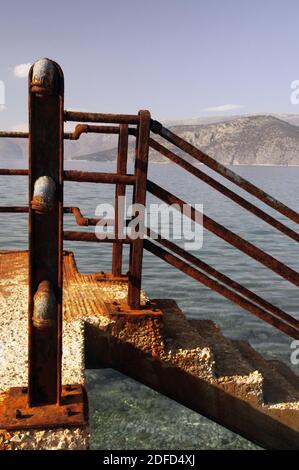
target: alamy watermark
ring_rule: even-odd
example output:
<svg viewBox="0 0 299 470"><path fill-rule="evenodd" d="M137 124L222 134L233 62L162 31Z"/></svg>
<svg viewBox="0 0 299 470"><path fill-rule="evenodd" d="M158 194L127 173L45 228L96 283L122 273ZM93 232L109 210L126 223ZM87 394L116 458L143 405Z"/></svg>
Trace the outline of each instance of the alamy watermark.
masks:
<svg viewBox="0 0 299 470"><path fill-rule="evenodd" d="M299 340L295 340L291 343L290 347L293 351L291 353L290 357L290 361L292 364L293 365L298 365L299 363Z"/></svg>
<svg viewBox="0 0 299 470"><path fill-rule="evenodd" d="M134 240L141 238L145 238L158 239L159 237L166 238L170 240L183 240L185 249L189 251L196 250L202 248L203 242L203 204L196 204L192 206L188 204L174 204L170 205L162 203L160 204L152 203L146 206L138 204L132 204L127 207L125 196L119 196L117 214L115 214L115 207L111 204L105 203L97 206L95 213L99 220L95 228L95 234L99 240L116 238L121 239L127 238ZM117 216L117 234L114 225L109 222L115 219Z"/></svg>
<svg viewBox="0 0 299 470"><path fill-rule="evenodd" d="M299 80L293 80L290 85L291 89L293 90L290 95L290 100L291 104L295 105L299 104Z"/></svg>

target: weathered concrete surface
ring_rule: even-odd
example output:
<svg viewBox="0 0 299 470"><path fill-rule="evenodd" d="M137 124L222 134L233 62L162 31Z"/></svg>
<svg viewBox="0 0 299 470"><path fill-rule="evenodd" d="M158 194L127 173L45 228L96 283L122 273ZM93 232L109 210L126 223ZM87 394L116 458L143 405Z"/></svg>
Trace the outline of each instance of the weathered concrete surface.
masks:
<svg viewBox="0 0 299 470"><path fill-rule="evenodd" d="M0 391L4 391L11 387L27 385L27 309L28 295L27 272L27 252L0 252ZM0 449L87 449L89 444L89 431L87 426L82 428L66 428L9 432L0 430ZM62 375L64 384L73 383L84 383L84 327L82 319L69 319L64 322L63 343L63 371Z"/></svg>
<svg viewBox="0 0 299 470"><path fill-rule="evenodd" d="M83 380L83 325L85 337L85 355L86 367L95 368L103 365L115 368L200 413L263 447L274 449L299 449L299 380L289 369L271 361L266 361L246 343L236 343L225 338L214 322L203 320L188 321L173 300L156 300L157 307L163 310L163 317L138 317L134 318L114 315L107 309L106 302L125 302L127 291L127 282L113 282L100 280L98 275L83 275L78 273L72 254L64 254L64 317L65 323L64 338L63 383ZM13 364L9 367L0 365L0 382L4 388L13 384L23 384L26 361L25 352L26 328L21 319L26 313L25 293L26 289L26 253L16 255L0 254L0 264L5 259L5 266L9 265L13 279L17 279L16 290L10 288L7 282L0 282L1 296L6 299L6 307L2 306L7 322L0 326L8 343L2 344L5 359L14 358ZM73 448L83 442L87 433L76 437L73 429L72 439L68 436L59 441L59 434L44 434L40 443L35 431L36 446L54 448L58 446ZM18 322L18 333L14 333L11 324ZM20 352L17 357L11 353L12 349ZM24 338L20 336L21 327L23 332ZM19 448L21 444L11 443ZM143 294L143 303L147 300ZM16 321L16 309L19 313ZM9 440L4 432L4 439ZM25 302L20 303L21 296Z"/></svg>

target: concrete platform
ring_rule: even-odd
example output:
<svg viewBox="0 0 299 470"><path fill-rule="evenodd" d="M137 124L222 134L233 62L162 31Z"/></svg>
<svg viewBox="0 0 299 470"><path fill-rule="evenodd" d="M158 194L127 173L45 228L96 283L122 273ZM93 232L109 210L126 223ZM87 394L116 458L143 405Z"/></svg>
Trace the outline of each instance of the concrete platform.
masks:
<svg viewBox="0 0 299 470"><path fill-rule="evenodd" d="M0 391L4 391L11 387L27 386L27 316L28 286L27 279L28 257L26 252L0 252ZM89 428L85 427L79 427L33 430L25 430L10 432L6 430L0 430L0 450L9 449L52 449L87 449L89 445ZM64 313L63 352L63 384L76 383L84 384L84 322L79 318L66 318Z"/></svg>
<svg viewBox="0 0 299 470"><path fill-rule="evenodd" d="M213 322L205 320L188 320L173 300L155 300L157 307L163 311L163 317L129 317L111 314L106 305L115 302L125 302L127 291L127 281L104 280L97 274L86 275L78 273L73 255L65 252L64 261L64 284L63 383L84 382L84 368L113 367L213 420L263 447L271 449L299 449L299 381L297 376L279 362L266 361L246 343L231 341L223 336L220 330ZM11 386L26 385L27 336L27 254L23 252L0 252L0 346L1 350L0 373L0 389L4 391ZM8 433L4 430L0 432L1 448L70 448L88 448L88 428L79 428ZM148 299L143 294L143 303Z"/></svg>

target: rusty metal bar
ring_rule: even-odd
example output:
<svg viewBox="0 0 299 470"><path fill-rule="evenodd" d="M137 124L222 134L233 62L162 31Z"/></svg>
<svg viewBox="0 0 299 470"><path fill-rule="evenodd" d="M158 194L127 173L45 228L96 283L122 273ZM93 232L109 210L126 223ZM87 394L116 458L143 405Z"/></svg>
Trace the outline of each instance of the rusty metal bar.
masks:
<svg viewBox="0 0 299 470"><path fill-rule="evenodd" d="M198 161L204 164L241 188L254 196L269 206L295 222L299 224L299 214L295 211L271 196L250 182L215 160L185 140L164 127L160 122L151 120L151 130L182 150L190 155Z"/></svg>
<svg viewBox="0 0 299 470"><path fill-rule="evenodd" d="M0 213L28 213L28 207L14 206L8 206L4 207L0 207Z"/></svg>
<svg viewBox="0 0 299 470"><path fill-rule="evenodd" d="M174 255L148 240L144 240L144 248L156 256L173 266L207 287L217 292L228 299L259 318L295 339L299 339L299 331L279 318L276 317L262 308L243 297L229 288L206 275L205 273L201 272Z"/></svg>
<svg viewBox="0 0 299 470"><path fill-rule="evenodd" d="M99 183L112 184L135 185L135 175L127 174L123 175L119 175L111 173L91 172L80 171L74 170L67 170L63 172L64 176L64 180L69 181L80 182ZM29 172L25 169L0 169L0 176L28 176Z"/></svg>
<svg viewBox="0 0 299 470"><path fill-rule="evenodd" d="M63 234L63 239L66 241L74 241L89 242L110 243L125 244L129 244L133 241L128 237L122 239L118 239L114 237L102 239L98 238L96 234L91 232L69 231L64 231Z"/></svg>
<svg viewBox="0 0 299 470"><path fill-rule="evenodd" d="M78 124L75 128L73 132L65 133L64 135L64 139L74 140L78 140L83 133L89 133L114 134L118 134L119 132L119 126L94 126L82 124Z"/></svg>
<svg viewBox="0 0 299 470"><path fill-rule="evenodd" d="M90 125L78 124L75 128L73 132L64 132L64 140L78 140L83 133L89 133L112 134L119 134L119 126L102 126ZM5 131L0 131L0 138L29 138L29 132ZM129 135L136 135L136 128L129 128L128 131Z"/></svg>
<svg viewBox="0 0 299 470"><path fill-rule="evenodd" d="M150 146L173 162L177 164L193 175L206 183L250 212L289 237L298 242L299 242L299 234L274 218L248 201L214 179L182 158L153 139L150 139Z"/></svg>
<svg viewBox="0 0 299 470"><path fill-rule="evenodd" d="M95 113L83 112L71 111L64 111L64 121L87 122L107 123L116 124L139 124L139 117L136 115L111 114Z"/></svg>
<svg viewBox="0 0 299 470"><path fill-rule="evenodd" d="M299 274L294 270L249 242L207 216L203 213L202 218L202 223L205 228L227 242L273 271L293 284L299 287ZM190 205L159 186L156 184L148 180L147 183L147 190L168 204L175 204L182 208ZM192 207L191 208L191 214L184 214L195 221L201 218L201 214Z"/></svg>
<svg viewBox="0 0 299 470"><path fill-rule="evenodd" d="M121 175L126 174L127 168L128 146L128 124L123 124L119 126L119 140L118 145L117 168L117 174ZM126 186L117 183L115 193L115 223L114 225L115 237L118 237L119 233L123 233L124 219L125 219L124 208L119 206L119 197L125 197L126 191ZM112 253L112 273L114 277L121 276L122 272L122 264L123 248L121 244L113 244Z"/></svg>
<svg viewBox="0 0 299 470"><path fill-rule="evenodd" d="M64 209L64 213L67 214L73 214L75 218L77 225L82 226L96 226L99 222L104 221L106 225L114 225L114 220L112 219L91 218L84 217L78 207L65 207Z"/></svg>
<svg viewBox="0 0 299 470"><path fill-rule="evenodd" d="M134 185L136 180L135 175L128 174L122 175L115 174L111 173L89 172L80 171L74 170L68 170L64 172L64 177L65 181L85 182L92 183L118 184L129 185Z"/></svg>
<svg viewBox="0 0 299 470"><path fill-rule="evenodd" d="M29 407L61 403L61 349L62 327L62 246L63 202L63 117L64 83L63 74L58 64L47 59L41 59L32 66L29 75L29 199L29 261L29 371L28 393ZM38 327L36 319L44 316L47 321L42 328Z"/></svg>
<svg viewBox="0 0 299 470"><path fill-rule="evenodd" d="M28 132L10 131L0 131L0 138L27 138L29 137L29 133Z"/></svg>
<svg viewBox="0 0 299 470"><path fill-rule="evenodd" d="M28 176L29 172L27 169L0 169L0 176Z"/></svg>
<svg viewBox="0 0 299 470"><path fill-rule="evenodd" d="M280 309L248 289L212 267L198 258L183 249L169 240L164 238L148 227L147 232L148 236L152 238L167 249L171 251L193 265L240 294L250 300L269 311L271 313L280 318L291 325L299 331L299 321Z"/></svg>
<svg viewBox="0 0 299 470"><path fill-rule="evenodd" d="M106 225L113 226L115 222L114 219L98 218L88 218L83 216L79 208L77 207L65 207L64 209L64 213L69 214L73 214L75 218L77 225L82 226L95 226L99 223L104 221ZM132 221L132 218L126 218L125 220L125 224L128 225L128 223Z"/></svg>
<svg viewBox="0 0 299 470"><path fill-rule="evenodd" d="M146 188L148 165L149 139L150 131L150 125L151 119L149 111L140 111L139 116L140 122L138 128L137 147L135 163L135 169L136 183L134 189L133 204L142 205L145 211L146 198ZM128 296L128 304L133 309L140 309L140 303L141 280L142 272L143 246L143 236L141 236L132 241L131 247L129 273ZM144 212L138 216L140 221L139 228L144 222Z"/></svg>
<svg viewBox="0 0 299 470"><path fill-rule="evenodd" d="M115 134L115 135L119 134L119 126L104 126L90 125L80 124L75 127L75 129L73 132L65 133L64 135L64 139L74 140L78 140L83 133L90 133L111 134ZM134 128L128 128L128 134L131 135L136 135L136 129Z"/></svg>

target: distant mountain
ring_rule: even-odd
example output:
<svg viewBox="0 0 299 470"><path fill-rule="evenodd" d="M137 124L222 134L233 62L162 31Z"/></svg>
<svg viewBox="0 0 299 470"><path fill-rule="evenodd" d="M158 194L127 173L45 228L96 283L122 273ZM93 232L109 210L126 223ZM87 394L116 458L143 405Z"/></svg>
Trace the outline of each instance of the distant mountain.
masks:
<svg viewBox="0 0 299 470"><path fill-rule="evenodd" d="M224 164L268 165L299 165L299 115L293 114L282 114L270 115L262 114L260 115L251 115L190 119L179 121L168 121L164 124L173 131L194 145ZM115 161L117 153L117 135L108 135L91 134L82 135L78 141L65 141L65 156L66 160ZM11 158L21 158L27 154L27 141L20 139L0 139L0 160ZM151 161L160 162L168 161L162 156L151 149L150 154ZM132 137L129 142L129 158L133 158L134 152L134 142ZM162 142L162 139L155 137Z"/></svg>
<svg viewBox="0 0 299 470"><path fill-rule="evenodd" d="M251 115L237 117L223 121L208 124L180 125L170 126L171 130L192 144L219 161L225 164L236 165L244 164L249 165L299 165L299 127L289 123L272 115ZM114 160L116 155L116 147L85 155L84 159L93 161ZM160 162L166 162L165 158L151 149L150 154L151 161ZM83 159L81 155L73 159ZM134 152L131 143L131 154ZM175 150L179 154L183 154L179 150ZM167 146L174 150L172 146Z"/></svg>
<svg viewBox="0 0 299 470"><path fill-rule="evenodd" d="M271 115L255 115L241 117L228 121L212 124L205 125L185 126L176 126L172 128L173 131L220 162L227 164L265 165L269 164L274 165L299 165L299 127L295 126L275 117Z"/></svg>

